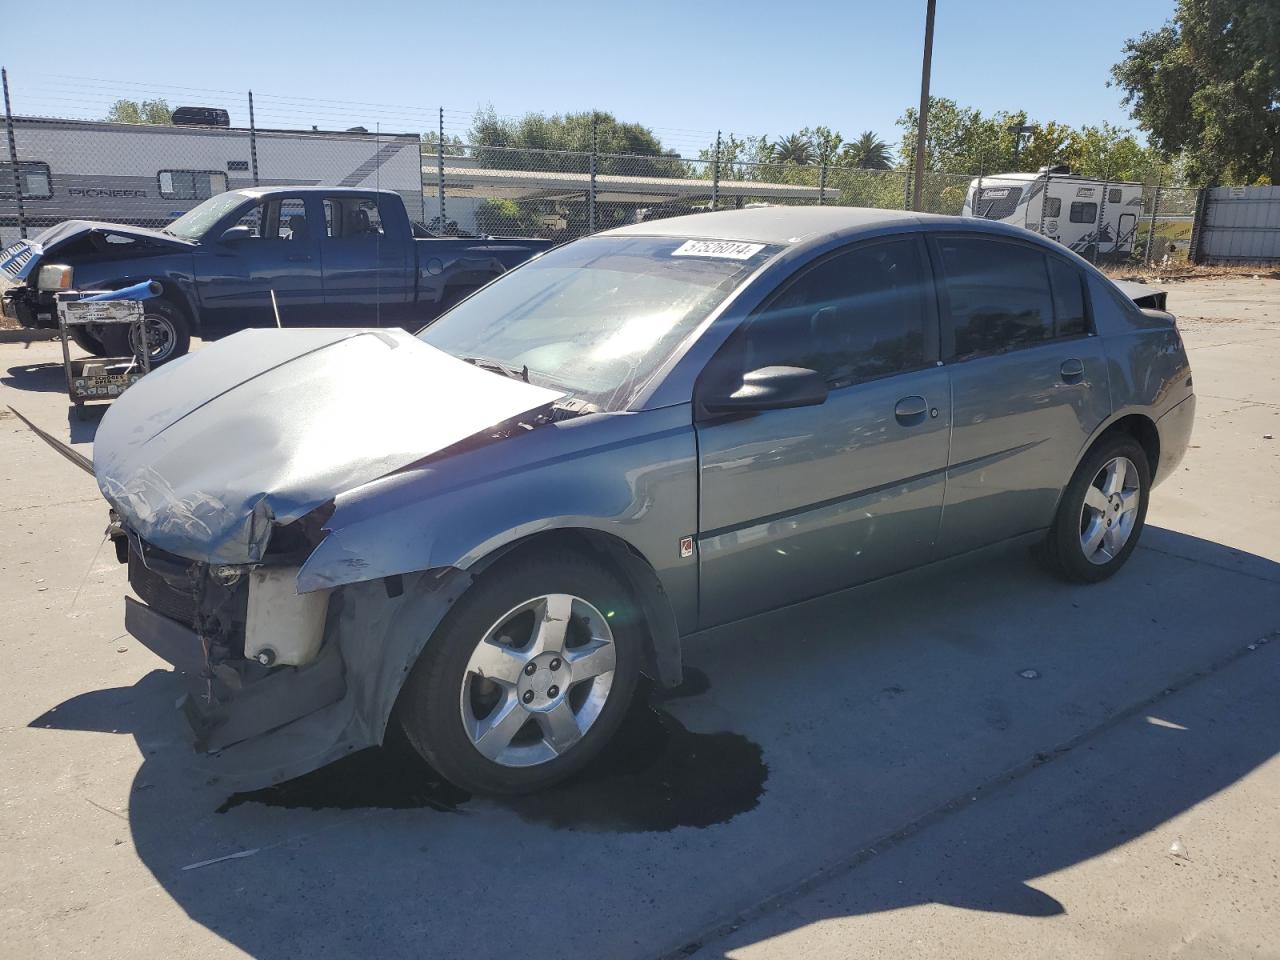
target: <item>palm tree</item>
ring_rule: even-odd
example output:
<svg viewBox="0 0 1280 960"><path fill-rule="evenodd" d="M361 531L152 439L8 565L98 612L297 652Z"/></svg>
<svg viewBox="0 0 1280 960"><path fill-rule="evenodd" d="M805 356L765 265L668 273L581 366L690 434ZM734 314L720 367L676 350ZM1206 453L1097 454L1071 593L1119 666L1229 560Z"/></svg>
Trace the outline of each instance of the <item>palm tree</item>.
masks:
<svg viewBox="0 0 1280 960"><path fill-rule="evenodd" d="M847 144L842 152L842 158L848 165L864 169L886 170L891 168L892 160L889 146L872 131L864 131L856 140Z"/></svg>
<svg viewBox="0 0 1280 960"><path fill-rule="evenodd" d="M790 163L798 165L808 165L813 163L813 145L811 141L800 134L794 133L779 140L775 145L775 163Z"/></svg>

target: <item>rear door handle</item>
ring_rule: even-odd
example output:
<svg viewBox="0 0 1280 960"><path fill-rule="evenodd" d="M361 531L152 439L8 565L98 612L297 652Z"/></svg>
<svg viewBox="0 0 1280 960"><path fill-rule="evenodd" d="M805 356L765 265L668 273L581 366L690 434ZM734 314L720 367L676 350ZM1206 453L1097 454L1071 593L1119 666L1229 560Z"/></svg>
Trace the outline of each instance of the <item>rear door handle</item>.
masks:
<svg viewBox="0 0 1280 960"><path fill-rule="evenodd" d="M1070 358L1063 361L1060 368L1060 372L1063 380L1069 383L1077 382L1083 377L1085 370L1084 366L1081 360L1077 358Z"/></svg>
<svg viewBox="0 0 1280 960"><path fill-rule="evenodd" d="M895 406L894 413L897 420L904 425L914 425L924 421L928 411L928 405L926 399L921 396L909 396L899 400Z"/></svg>

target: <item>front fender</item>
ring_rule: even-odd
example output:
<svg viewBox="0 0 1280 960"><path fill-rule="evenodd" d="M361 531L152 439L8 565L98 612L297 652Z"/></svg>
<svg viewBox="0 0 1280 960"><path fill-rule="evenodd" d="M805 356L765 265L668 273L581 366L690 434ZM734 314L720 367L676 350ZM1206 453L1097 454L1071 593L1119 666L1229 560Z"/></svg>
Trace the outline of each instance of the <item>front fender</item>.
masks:
<svg viewBox="0 0 1280 960"><path fill-rule="evenodd" d="M696 534L697 517L696 451L689 405L635 413L600 414L560 423L553 423L382 478L338 497L323 540L302 566L298 579L299 593L426 570L449 568L467 570L497 550L536 534L565 529L595 531L619 539L648 562L669 600L680 631L689 633L696 618L697 576L696 558L680 556L679 539Z"/></svg>

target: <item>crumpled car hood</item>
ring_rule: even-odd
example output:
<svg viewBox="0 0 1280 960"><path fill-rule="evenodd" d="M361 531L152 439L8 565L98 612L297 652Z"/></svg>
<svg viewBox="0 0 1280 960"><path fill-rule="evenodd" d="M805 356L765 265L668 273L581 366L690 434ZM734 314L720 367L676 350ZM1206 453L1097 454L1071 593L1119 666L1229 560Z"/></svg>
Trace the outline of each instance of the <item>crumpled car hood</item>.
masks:
<svg viewBox="0 0 1280 960"><path fill-rule="evenodd" d="M146 240L150 242L179 249L190 249L194 243L160 231L135 226L96 221L68 220L47 228L35 238L31 245L36 248L38 253L46 255L54 253L71 242L87 235L97 234Z"/></svg>
<svg viewBox="0 0 1280 960"><path fill-rule="evenodd" d="M430 346L402 330L272 329L243 331L153 371L115 400L101 422L94 444L94 472L103 495L133 531L157 547L191 559L232 564L261 561L273 524L291 523L350 487L374 480L503 421L558 400L562 394L482 370Z"/></svg>

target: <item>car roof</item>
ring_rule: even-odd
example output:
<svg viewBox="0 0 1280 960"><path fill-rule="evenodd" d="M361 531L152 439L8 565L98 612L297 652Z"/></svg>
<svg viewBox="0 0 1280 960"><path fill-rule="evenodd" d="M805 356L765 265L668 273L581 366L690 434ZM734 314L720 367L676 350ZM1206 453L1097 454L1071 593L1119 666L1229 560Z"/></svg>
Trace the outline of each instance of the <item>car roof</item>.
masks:
<svg viewBox="0 0 1280 960"><path fill-rule="evenodd" d="M238 188L229 192L235 192L246 196L259 197L270 194L287 193L296 195L317 193L329 195L360 194L373 194L396 195L394 190L357 187L351 187L331 185L274 185Z"/></svg>
<svg viewBox="0 0 1280 960"><path fill-rule="evenodd" d="M787 245L815 242L829 238L846 237L896 224L915 226L927 221L947 221L951 218L907 211L871 208L826 206L770 206L750 209L699 213L629 225L605 231L600 236L637 236L709 239Z"/></svg>

